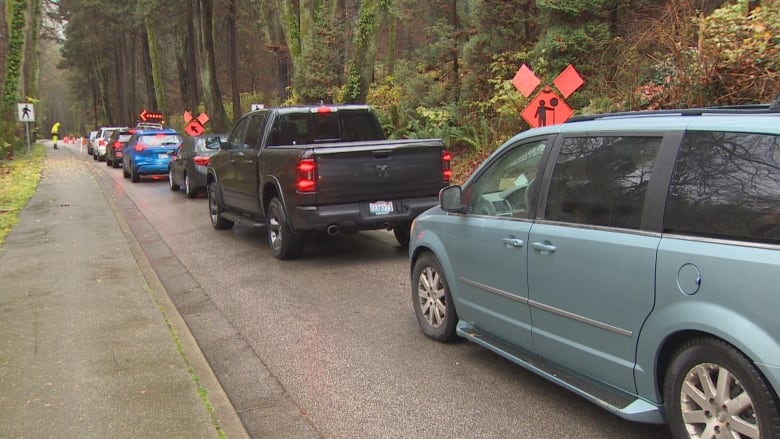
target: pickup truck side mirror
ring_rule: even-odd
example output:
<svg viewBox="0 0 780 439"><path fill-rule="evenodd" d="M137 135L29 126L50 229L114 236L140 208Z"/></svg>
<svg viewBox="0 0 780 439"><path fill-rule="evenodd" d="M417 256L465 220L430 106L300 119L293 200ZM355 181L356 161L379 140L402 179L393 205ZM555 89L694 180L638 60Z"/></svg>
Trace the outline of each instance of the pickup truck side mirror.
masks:
<svg viewBox="0 0 780 439"><path fill-rule="evenodd" d="M454 185L441 189L439 196L439 201L442 209L449 212L460 213L465 213L466 207L463 203L462 197L463 199L462 187L458 185Z"/></svg>

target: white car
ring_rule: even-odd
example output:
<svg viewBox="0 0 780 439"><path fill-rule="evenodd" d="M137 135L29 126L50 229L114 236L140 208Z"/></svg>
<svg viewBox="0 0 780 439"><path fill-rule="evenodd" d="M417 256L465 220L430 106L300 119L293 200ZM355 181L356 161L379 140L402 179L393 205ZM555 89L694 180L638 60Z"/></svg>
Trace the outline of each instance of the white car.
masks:
<svg viewBox="0 0 780 439"><path fill-rule="evenodd" d="M93 152L93 146L96 139L99 133L98 131L90 131L87 142L87 154L92 156Z"/></svg>
<svg viewBox="0 0 780 439"><path fill-rule="evenodd" d="M103 127L99 129L97 137L96 136L92 150L93 160L98 161L105 160L107 151L107 144L110 137L113 131L121 129L127 129L127 127Z"/></svg>

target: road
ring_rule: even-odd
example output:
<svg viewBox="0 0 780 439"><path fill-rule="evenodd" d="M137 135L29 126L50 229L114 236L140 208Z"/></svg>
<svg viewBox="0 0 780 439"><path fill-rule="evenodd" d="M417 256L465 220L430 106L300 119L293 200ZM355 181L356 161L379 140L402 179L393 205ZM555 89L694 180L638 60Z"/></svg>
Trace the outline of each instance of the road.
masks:
<svg viewBox="0 0 780 439"><path fill-rule="evenodd" d="M166 177L133 184L117 170L95 161L97 180L127 221L220 380L252 438L394 438L431 437L451 438L566 437L591 438L669 438L666 427L627 422L474 344L466 343L441 344L425 338L418 328L412 307L406 250L399 247L391 232L380 231L342 237L323 237L307 244L302 260L280 261L271 257L263 231L237 227L229 231L216 231L210 226L206 198L186 199L183 192L171 193Z"/></svg>

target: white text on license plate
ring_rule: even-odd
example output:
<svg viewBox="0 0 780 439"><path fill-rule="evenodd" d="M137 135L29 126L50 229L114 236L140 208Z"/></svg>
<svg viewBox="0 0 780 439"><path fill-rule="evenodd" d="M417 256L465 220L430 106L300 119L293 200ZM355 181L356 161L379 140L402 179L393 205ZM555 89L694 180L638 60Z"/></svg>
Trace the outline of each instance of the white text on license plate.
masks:
<svg viewBox="0 0 780 439"><path fill-rule="evenodd" d="M369 214L373 216L385 215L393 213L393 203L388 201L376 201L378 202L369 203Z"/></svg>
<svg viewBox="0 0 780 439"><path fill-rule="evenodd" d="M164 159L168 157L168 154L166 153L159 153L158 156L159 159Z"/></svg>

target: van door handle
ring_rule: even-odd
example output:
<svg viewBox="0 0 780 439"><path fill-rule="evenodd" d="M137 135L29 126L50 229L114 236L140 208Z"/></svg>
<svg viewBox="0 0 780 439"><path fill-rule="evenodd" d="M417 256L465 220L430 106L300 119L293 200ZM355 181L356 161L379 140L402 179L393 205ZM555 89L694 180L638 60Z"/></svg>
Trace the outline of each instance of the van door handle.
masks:
<svg viewBox="0 0 780 439"><path fill-rule="evenodd" d="M503 244L507 248L520 248L524 246L524 241L515 237L511 235L502 239Z"/></svg>
<svg viewBox="0 0 780 439"><path fill-rule="evenodd" d="M543 242L536 242L532 243L532 247L536 250L540 251L543 254L547 254L555 252L558 248L554 245L552 245L549 241L545 241Z"/></svg>

